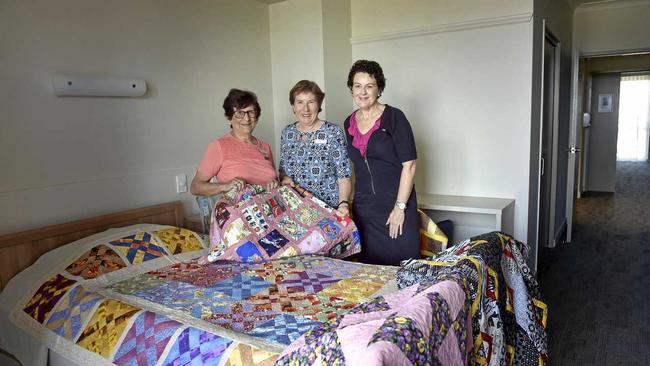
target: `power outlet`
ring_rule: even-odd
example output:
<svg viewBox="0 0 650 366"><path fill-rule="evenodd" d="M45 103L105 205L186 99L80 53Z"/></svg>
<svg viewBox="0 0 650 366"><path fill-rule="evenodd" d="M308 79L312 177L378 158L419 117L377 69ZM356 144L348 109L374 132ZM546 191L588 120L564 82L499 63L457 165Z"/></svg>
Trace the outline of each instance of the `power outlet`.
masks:
<svg viewBox="0 0 650 366"><path fill-rule="evenodd" d="M179 194L184 193L188 191L187 182L187 176L184 174L178 174L180 175L176 175L176 192Z"/></svg>

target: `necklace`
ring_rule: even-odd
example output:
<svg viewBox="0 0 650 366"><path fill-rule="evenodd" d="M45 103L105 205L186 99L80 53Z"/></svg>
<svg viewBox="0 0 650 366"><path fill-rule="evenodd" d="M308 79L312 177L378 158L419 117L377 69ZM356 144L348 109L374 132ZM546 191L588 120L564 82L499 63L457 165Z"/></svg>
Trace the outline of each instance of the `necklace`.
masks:
<svg viewBox="0 0 650 366"><path fill-rule="evenodd" d="M259 145L259 140L253 136L251 135L249 139L247 140L241 138L237 136L231 131L231 136L232 136L239 141L244 143L256 146Z"/></svg>
<svg viewBox="0 0 650 366"><path fill-rule="evenodd" d="M316 131L320 128L322 124L320 120L317 120L313 125L309 126L309 128L305 131L301 131L298 125L296 125L296 128L300 135L300 141L304 142L308 141L311 137L311 134Z"/></svg>

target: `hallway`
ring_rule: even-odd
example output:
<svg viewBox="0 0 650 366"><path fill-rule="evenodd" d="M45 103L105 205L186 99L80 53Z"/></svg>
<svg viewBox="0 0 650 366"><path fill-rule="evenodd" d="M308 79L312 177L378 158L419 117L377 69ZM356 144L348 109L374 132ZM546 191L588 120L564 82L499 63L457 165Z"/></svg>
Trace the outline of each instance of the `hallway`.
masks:
<svg viewBox="0 0 650 366"><path fill-rule="evenodd" d="M645 162L617 162L616 194L588 193L577 202L574 224L573 243L560 245L555 249L545 249L540 256L539 278L541 289L549 308L549 365L646 365L650 363L650 164Z"/></svg>

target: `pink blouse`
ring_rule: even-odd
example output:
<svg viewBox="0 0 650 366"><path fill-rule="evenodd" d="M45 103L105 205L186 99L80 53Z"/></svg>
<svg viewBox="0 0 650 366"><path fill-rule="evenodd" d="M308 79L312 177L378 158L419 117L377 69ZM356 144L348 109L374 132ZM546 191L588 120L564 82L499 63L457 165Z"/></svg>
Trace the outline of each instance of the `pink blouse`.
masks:
<svg viewBox="0 0 650 366"><path fill-rule="evenodd" d="M381 120L381 116L377 119L372 127L364 134L360 132L357 126L356 117L356 111L352 113L350 120L350 125L348 129L348 133L353 137L352 141L352 145L360 151L361 155L365 157L367 148L368 142L373 133L379 128Z"/></svg>

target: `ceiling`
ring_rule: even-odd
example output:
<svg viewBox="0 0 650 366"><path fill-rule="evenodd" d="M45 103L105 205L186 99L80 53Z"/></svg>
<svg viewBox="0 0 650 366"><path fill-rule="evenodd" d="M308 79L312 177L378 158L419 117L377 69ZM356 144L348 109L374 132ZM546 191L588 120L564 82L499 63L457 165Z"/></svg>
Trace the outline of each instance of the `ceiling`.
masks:
<svg viewBox="0 0 650 366"><path fill-rule="evenodd" d="M638 0L567 0L570 5L574 8L576 8L581 5L591 5L600 4L617 5L625 3L634 2L638 2Z"/></svg>
<svg viewBox="0 0 650 366"><path fill-rule="evenodd" d="M611 5L620 5L624 3L637 2L641 0L566 0L570 5L574 9L581 5L594 5L599 4L606 5L604 4ZM272 4L281 2L286 0L256 0L259 2L267 4ZM544 1L546 0L541 0Z"/></svg>

